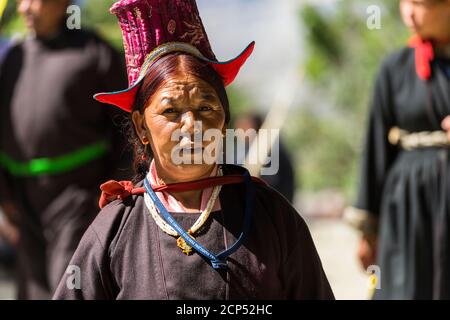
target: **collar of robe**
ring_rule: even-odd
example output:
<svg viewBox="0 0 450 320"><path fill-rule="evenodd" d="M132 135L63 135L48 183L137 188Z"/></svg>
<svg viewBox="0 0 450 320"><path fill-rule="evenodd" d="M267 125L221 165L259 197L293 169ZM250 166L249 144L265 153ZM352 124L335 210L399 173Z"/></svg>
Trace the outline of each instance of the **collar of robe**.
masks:
<svg viewBox="0 0 450 320"><path fill-rule="evenodd" d="M232 246L218 254L214 254L207 249L190 236L177 222L167 210L161 202L147 179L144 180L144 186L146 191L162 216L171 227L184 239L186 243L199 253L210 261L211 265L214 269L227 269L227 257L236 251L241 245L249 231L251 225L254 202L255 192L252 178L247 170L246 170L242 177L243 177L246 187L246 203L245 208L243 229L237 240Z"/></svg>

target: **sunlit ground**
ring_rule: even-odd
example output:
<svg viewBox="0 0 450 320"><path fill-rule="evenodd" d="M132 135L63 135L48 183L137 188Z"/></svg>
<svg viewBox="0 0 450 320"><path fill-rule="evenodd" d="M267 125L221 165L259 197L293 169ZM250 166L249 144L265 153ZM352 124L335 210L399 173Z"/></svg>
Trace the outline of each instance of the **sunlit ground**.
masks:
<svg viewBox="0 0 450 320"><path fill-rule="evenodd" d="M14 299L16 295L16 290L14 282L8 273L0 267L0 300L10 299Z"/></svg>
<svg viewBox="0 0 450 320"><path fill-rule="evenodd" d="M342 222L338 219L331 219L321 218L319 219L308 219L307 222L317 249L321 258L324 269L336 298L341 300L344 299L359 300L368 298L368 279L366 275L360 267L356 258L356 253L359 236L353 229Z"/></svg>

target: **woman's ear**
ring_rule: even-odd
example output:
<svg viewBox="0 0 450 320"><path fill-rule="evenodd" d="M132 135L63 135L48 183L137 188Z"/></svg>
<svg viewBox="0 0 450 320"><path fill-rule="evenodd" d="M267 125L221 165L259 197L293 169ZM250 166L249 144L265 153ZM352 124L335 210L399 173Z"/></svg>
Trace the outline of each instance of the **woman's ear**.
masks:
<svg viewBox="0 0 450 320"><path fill-rule="evenodd" d="M145 140L149 141L149 137L147 135L147 130L145 120L145 116L144 112L142 115L139 111L134 111L131 116L132 120L136 133L138 136L141 142L145 143Z"/></svg>

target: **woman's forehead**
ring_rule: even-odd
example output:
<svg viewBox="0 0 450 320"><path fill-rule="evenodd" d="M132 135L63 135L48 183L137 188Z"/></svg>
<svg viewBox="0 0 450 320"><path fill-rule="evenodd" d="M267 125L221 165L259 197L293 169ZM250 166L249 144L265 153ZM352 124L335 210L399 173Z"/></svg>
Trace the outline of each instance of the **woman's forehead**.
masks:
<svg viewBox="0 0 450 320"><path fill-rule="evenodd" d="M165 98L176 99L186 97L190 97L211 96L218 97L213 87L203 80L193 76L187 75L182 76L171 77L160 87L157 93L161 98Z"/></svg>

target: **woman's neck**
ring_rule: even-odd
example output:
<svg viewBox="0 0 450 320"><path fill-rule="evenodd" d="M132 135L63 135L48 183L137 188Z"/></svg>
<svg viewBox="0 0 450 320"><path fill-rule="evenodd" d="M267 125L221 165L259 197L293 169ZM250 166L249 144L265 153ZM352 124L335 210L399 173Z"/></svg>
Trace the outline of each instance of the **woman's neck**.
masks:
<svg viewBox="0 0 450 320"><path fill-rule="evenodd" d="M179 192L175 193L171 192L170 194L178 201L183 204L183 206L187 209L187 213L198 213L201 209L202 194L202 190L190 190L192 191Z"/></svg>
<svg viewBox="0 0 450 320"><path fill-rule="evenodd" d="M188 213L198 212L201 210L202 194L203 190L187 190L189 191L177 192L170 192L170 194L186 208ZM205 173L194 177L174 177L161 167L159 163L156 160L154 164L157 172L158 183L165 184L181 183L182 182L194 181L207 178L211 176L215 169L217 165L212 165L210 169L205 171Z"/></svg>

